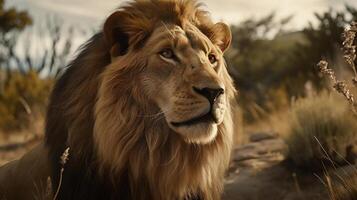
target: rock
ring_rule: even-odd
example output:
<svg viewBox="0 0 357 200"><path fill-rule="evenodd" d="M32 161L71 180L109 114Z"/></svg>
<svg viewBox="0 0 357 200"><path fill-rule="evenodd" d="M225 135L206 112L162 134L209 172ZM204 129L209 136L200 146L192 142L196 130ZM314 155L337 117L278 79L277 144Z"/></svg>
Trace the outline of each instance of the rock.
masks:
<svg viewBox="0 0 357 200"><path fill-rule="evenodd" d="M240 162L241 161L255 159L260 158L266 156L270 156L271 154L278 153L283 153L287 147L282 139L271 139L269 140L265 140L244 145L239 147L235 149L232 156L232 160L236 162Z"/></svg>

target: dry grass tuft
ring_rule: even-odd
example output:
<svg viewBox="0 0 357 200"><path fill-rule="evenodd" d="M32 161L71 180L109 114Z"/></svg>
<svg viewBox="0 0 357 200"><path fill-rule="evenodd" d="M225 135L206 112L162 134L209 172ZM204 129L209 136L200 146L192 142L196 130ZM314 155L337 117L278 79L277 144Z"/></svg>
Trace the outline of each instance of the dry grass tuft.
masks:
<svg viewBox="0 0 357 200"><path fill-rule="evenodd" d="M343 178L338 178L337 181L331 181L331 177L328 173L325 177L327 181L327 186L331 200L357 200L357 170L354 165L350 164L354 169L354 173L349 173L347 177ZM352 83L357 90L357 67L355 63L357 55L356 52L356 47L355 43L357 34L357 22L353 22L349 27L348 25L342 35L344 39L343 46L344 57L346 62L351 68L354 74L352 79ZM353 95L348 88L346 81L338 81L333 70L328 68L328 63L325 61L321 61L318 65L321 73L328 76L332 81L334 85L334 89L338 92L344 95L347 100L351 104L353 113L357 116L357 104L355 100ZM357 129L354 130L357 131Z"/></svg>
<svg viewBox="0 0 357 200"><path fill-rule="evenodd" d="M288 159L292 161L295 166L308 170L317 171L322 169L322 163L329 165L336 163L344 164L344 159L348 159L349 152L357 137L357 125L353 116L350 111L347 103L334 96L322 92L322 94L299 100L293 104L290 116L289 133L285 138L288 148Z"/></svg>
<svg viewBox="0 0 357 200"><path fill-rule="evenodd" d="M338 183L332 183L330 176L326 176L326 180L329 180L328 190L329 190L330 199L333 200L357 200L357 178L356 176L348 177L350 178L345 178L345 180L341 181Z"/></svg>
<svg viewBox="0 0 357 200"><path fill-rule="evenodd" d="M56 200L60 191L60 190L62 183L63 175L65 167L66 164L69 158L69 154L70 148L71 147L66 148L62 155L61 154L60 161L61 167L59 183L55 194L53 198L53 200Z"/></svg>
<svg viewBox="0 0 357 200"><path fill-rule="evenodd" d="M42 183L38 185L35 185L35 189L36 189L34 197L35 200L53 200L52 187L51 179L52 178L48 177L46 183Z"/></svg>
<svg viewBox="0 0 357 200"><path fill-rule="evenodd" d="M357 30L357 22L353 22L350 26L346 27L346 29L343 34L344 41L343 43L343 47L344 57L346 61L352 69L354 73L354 77L352 79L353 84L357 87L357 66L355 65L356 55L356 45L354 45L354 41L356 40Z"/></svg>
<svg viewBox="0 0 357 200"><path fill-rule="evenodd" d="M348 101L352 104L354 104L354 97L353 95L348 88L347 83L346 85L345 81L340 81L337 79L334 71L328 67L328 62L324 61L320 61L318 64L319 69L322 74L326 75L332 80L333 84L333 88L338 92L344 95Z"/></svg>
<svg viewBox="0 0 357 200"><path fill-rule="evenodd" d="M0 80L0 131L8 133L25 129L27 130L38 117L44 114L50 92L54 81L50 78L43 78L34 71L30 71L25 74L15 71L10 71L6 80ZM4 72L0 70L0 76Z"/></svg>
<svg viewBox="0 0 357 200"><path fill-rule="evenodd" d="M58 187L57 186L56 190L53 190L51 179L52 178L48 177L47 182L39 185L35 185L36 190L35 192L34 199L39 200L54 200L58 199L58 196L62 185L63 175L65 170L65 166L69 159L70 154L69 153L70 149L68 146L62 154L59 161L61 165L60 176Z"/></svg>

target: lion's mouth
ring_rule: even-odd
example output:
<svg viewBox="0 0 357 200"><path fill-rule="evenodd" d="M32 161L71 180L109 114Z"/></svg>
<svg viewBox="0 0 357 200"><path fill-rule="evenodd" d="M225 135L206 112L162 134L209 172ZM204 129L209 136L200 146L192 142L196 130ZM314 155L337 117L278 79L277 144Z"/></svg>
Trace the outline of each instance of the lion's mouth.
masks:
<svg viewBox="0 0 357 200"><path fill-rule="evenodd" d="M213 115L211 111L210 111L207 113L199 116L183 122L171 122L171 123L174 127L189 126L201 123L215 122L216 124L218 121L214 115Z"/></svg>

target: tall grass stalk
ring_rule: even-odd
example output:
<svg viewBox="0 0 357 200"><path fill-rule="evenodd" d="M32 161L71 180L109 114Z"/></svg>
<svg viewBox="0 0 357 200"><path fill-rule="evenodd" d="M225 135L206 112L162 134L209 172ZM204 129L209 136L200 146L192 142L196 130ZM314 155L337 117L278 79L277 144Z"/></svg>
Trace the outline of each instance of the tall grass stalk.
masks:
<svg viewBox="0 0 357 200"><path fill-rule="evenodd" d="M331 176L327 173L325 177L329 183L327 187L329 192L330 198L332 200L357 200L357 170L355 166L351 164L354 170L352 174L351 172L346 178L338 178L337 181L331 181ZM342 51L343 49L344 58L346 62L353 72L352 83L355 88L357 88L357 67L355 63L357 58L356 49L356 42L355 44L357 33L357 22L353 22L348 26L347 26L342 36L344 40L342 45L343 45ZM321 73L330 78L333 83L333 86L336 91L344 95L345 97L351 105L353 113L357 116L357 104L355 99L353 95L349 89L345 81L339 81L336 77L334 71L328 67L328 62L323 60L319 62L318 66Z"/></svg>
<svg viewBox="0 0 357 200"><path fill-rule="evenodd" d="M61 186L62 184L63 176L65 165L67 162L69 158L69 153L70 147L68 147L63 153L61 156L60 160L61 168L60 173L60 177L57 189L55 194L53 200L56 200L60 191Z"/></svg>
<svg viewBox="0 0 357 200"><path fill-rule="evenodd" d="M347 26L342 36L344 38L342 51L343 49L344 57L346 62L352 70L354 74L352 81L353 85L357 88L357 66L355 65L356 57L356 46L354 42L356 40L357 30L357 21L350 24L352 25ZM338 80L336 76L334 71L328 66L328 62L322 59L317 65L321 73L326 76L331 80L333 84L333 88L338 92L344 95L347 100L351 104L353 113L357 116L357 104L355 100L354 96L350 90L346 81L342 80Z"/></svg>

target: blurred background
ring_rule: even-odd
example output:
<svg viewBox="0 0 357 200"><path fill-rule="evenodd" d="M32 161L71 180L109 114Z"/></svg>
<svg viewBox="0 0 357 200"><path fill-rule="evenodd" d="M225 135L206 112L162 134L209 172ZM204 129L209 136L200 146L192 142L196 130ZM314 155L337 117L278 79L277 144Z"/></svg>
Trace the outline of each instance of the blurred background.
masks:
<svg viewBox="0 0 357 200"><path fill-rule="evenodd" d="M221 20L231 24L233 35L232 47L226 54L229 71L239 91L236 128L235 150L231 168L227 176L228 193L234 196L236 188L244 188L237 191L245 200L257 194L256 190L262 190L261 195L274 194L274 199L290 199L286 195L288 190L297 195L290 198L300 197L303 193L314 199L320 198L323 183L314 176L300 178L295 172L307 168L315 172L326 155L321 155L321 149L315 139L327 147L327 156L332 156L337 163L348 158L353 149L357 130L346 102L338 95L331 94L331 83L321 75L316 66L320 59L326 59L339 77L350 79L352 71L344 60L342 48L343 39L341 35L350 22L357 20L357 0L251 0L206 0L204 2L215 20ZM43 124L49 94L56 79L69 61L73 59L79 46L99 30L106 17L125 1L115 0L98 1L94 0L0 0L0 165L17 158L43 138ZM292 159L292 166L289 171L280 171L280 162ZM311 182L318 186L304 188L304 181ZM271 190L269 183L281 186L278 191ZM334 151L342 155L338 159ZM294 147L304 147L299 150Z"/></svg>

